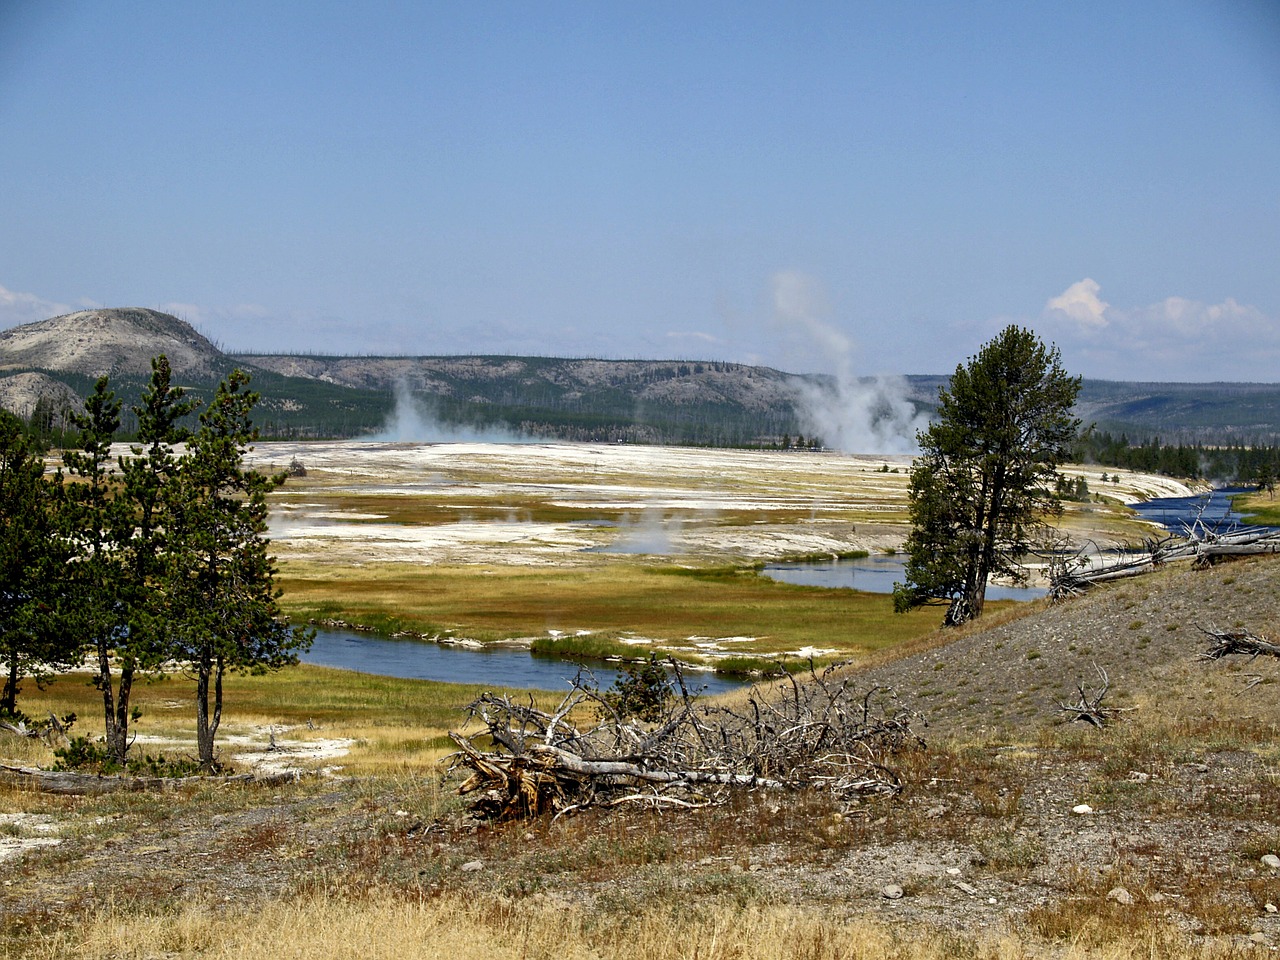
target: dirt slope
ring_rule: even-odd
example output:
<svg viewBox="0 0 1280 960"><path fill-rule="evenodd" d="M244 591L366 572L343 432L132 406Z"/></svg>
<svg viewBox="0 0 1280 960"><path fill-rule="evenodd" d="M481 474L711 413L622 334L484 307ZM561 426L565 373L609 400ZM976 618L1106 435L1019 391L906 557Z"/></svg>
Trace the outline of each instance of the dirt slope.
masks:
<svg viewBox="0 0 1280 960"><path fill-rule="evenodd" d="M1111 684L1107 704L1139 707L1142 712L1181 715L1233 710L1272 724L1280 721L1280 701L1274 682L1280 679L1280 664L1262 661L1207 664L1196 659L1208 640L1196 627L1225 629L1240 627L1273 637L1280 635L1280 559L1264 558L1197 571L1184 564L1055 605L1039 602L1035 611L996 626L1000 613L958 637L941 633L920 646L936 646L860 672L858 682L888 686L929 720L929 737L1007 732L1020 738L1057 719L1056 704L1078 699L1077 683L1092 691L1099 687L1098 668L1106 672ZM1025 610L1012 610L1002 616L1025 614Z"/></svg>

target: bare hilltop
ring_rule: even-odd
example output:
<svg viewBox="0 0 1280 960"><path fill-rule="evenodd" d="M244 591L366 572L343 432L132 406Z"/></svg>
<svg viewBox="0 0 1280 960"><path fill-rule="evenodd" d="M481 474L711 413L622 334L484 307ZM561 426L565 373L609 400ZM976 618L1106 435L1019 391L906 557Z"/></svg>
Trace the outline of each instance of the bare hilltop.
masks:
<svg viewBox="0 0 1280 960"><path fill-rule="evenodd" d="M191 379L205 380L218 375L228 364L222 352L189 324L172 315L145 308L89 309L0 331L0 370L37 369L74 373L90 377L105 375L149 375L151 357L166 354L175 373Z"/></svg>

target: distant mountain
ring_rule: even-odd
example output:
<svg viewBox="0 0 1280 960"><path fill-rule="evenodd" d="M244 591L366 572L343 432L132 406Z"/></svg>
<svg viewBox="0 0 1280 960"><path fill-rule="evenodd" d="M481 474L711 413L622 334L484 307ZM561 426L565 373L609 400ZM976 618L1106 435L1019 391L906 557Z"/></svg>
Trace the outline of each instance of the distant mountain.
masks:
<svg viewBox="0 0 1280 960"><path fill-rule="evenodd" d="M1215 383L1169 383L1085 380L1077 406L1077 413L1082 419L1116 435L1127 433L1131 440L1157 436L1166 442L1268 444L1280 443L1280 384L1219 382Z"/></svg>
<svg viewBox="0 0 1280 960"><path fill-rule="evenodd" d="M756 443L801 431L793 375L769 368L718 361L627 361L496 356L412 357L327 357L254 355L242 357L246 362L288 376L365 389L409 391L416 400L420 417L434 422L434 435L448 435L450 427L501 429L531 436L581 440L733 445Z"/></svg>
<svg viewBox="0 0 1280 960"><path fill-rule="evenodd" d="M0 370L34 369L72 373L95 378L104 374L115 376L150 376L150 358L162 353L167 355L174 373L185 380L205 381L222 376L231 369L224 354L189 324L172 315L144 308L116 308L81 311L0 331Z"/></svg>
<svg viewBox="0 0 1280 960"><path fill-rule="evenodd" d="M394 403L388 391L345 388L309 379L291 379L266 370L253 369L244 360L229 357L186 322L169 314L144 308L115 308L82 311L0 331L0 405L26 418L42 396L54 406L54 420L59 427L69 424L68 409L78 409L99 376L109 375L112 387L124 401L123 427L132 430L131 406L136 403L151 374L150 359L161 354L168 356L176 382L201 399L209 399L217 383L239 365L251 368L254 389L262 395L255 419L265 436L294 437L348 437L372 434L385 423Z"/></svg>
<svg viewBox="0 0 1280 960"><path fill-rule="evenodd" d="M815 418L804 416L796 381L830 384L830 378L795 375L771 368L716 361L605 360L499 356L385 357L226 354L180 318L149 309L127 308L81 311L0 332L0 405L27 417L40 397L62 410L90 391L94 378L107 373L127 404L135 402L150 373L150 358L165 352L178 382L204 398L234 366L248 368L262 397L256 419L265 437L369 437L392 423L399 402L401 419L431 426L423 440L492 429L538 437L583 440L730 445L765 443L810 431ZM1086 423L1136 441L1157 435L1167 442L1276 443L1280 438L1280 384L1206 384L1140 383L1085 380L1076 410ZM906 376L901 383L906 396L918 410L931 411L946 376ZM408 395L415 401L412 411L404 409Z"/></svg>

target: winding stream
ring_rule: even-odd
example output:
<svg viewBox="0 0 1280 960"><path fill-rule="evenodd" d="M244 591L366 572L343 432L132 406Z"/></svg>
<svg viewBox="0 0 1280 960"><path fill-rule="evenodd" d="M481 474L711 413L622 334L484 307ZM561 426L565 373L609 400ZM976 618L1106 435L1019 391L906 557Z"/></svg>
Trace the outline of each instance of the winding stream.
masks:
<svg viewBox="0 0 1280 960"><path fill-rule="evenodd" d="M349 630L320 629L311 650L302 658L304 662L379 675L506 688L566 691L579 666L560 658L534 656L521 647L489 646L481 649L412 640L394 640ZM903 579L903 558L899 555L883 555L847 560L770 564L761 573L775 580L793 584L884 593L892 592L894 582ZM1137 512L1179 534L1199 516L1208 524L1240 519L1231 509L1230 496L1239 490L1217 490L1206 497L1159 498L1135 505ZM707 693L720 693L744 686L744 681L701 672L686 676L691 689L704 688ZM988 599L1032 600L1046 594L1041 587L1014 588L994 585L988 589ZM589 667L601 688L609 688L620 673L608 664L592 663Z"/></svg>
<svg viewBox="0 0 1280 960"><path fill-rule="evenodd" d="M578 669L578 664L559 658L536 656L519 647L489 646L481 649L408 639L399 640L387 639L368 633L334 629L318 630L311 650L300 659L306 663L398 678L419 679L511 689L533 689L566 692ZM724 677L708 672L688 672L684 678L692 693L702 687L707 694L721 693L744 686L744 681ZM610 687L620 672L607 664L592 663L588 667L602 689Z"/></svg>

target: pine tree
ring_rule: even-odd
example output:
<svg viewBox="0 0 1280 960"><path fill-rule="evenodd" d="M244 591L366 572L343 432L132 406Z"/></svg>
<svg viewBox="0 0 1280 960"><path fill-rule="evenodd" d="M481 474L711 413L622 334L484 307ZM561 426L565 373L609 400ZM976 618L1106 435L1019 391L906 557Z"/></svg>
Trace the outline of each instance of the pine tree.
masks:
<svg viewBox="0 0 1280 960"><path fill-rule="evenodd" d="M103 697L106 749L115 762L123 766L128 748L129 700L137 659L129 652L128 612L122 599L128 595L125 566L121 562L121 548L133 534L125 501L119 494L119 482L112 469L111 444L120 425L121 404L104 376L96 381L94 393L85 400L84 412L73 415L72 422L79 432L78 448L64 451L63 460L70 474L80 482L64 485L63 533L76 553L76 560L67 566L67 600L62 617L65 627L83 638L98 667L93 681ZM113 671L113 657L119 664L118 686Z"/></svg>
<svg viewBox="0 0 1280 960"><path fill-rule="evenodd" d="M939 417L916 437L922 452L912 467L909 510L913 528L907 540L906 580L894 588L895 609L900 612L932 601L949 603L945 623L956 624L981 615L989 577L1000 575L1022 583L1027 578L1019 562L1040 523L1062 510L1053 490L1057 466L1066 459L1080 424L1071 411L1082 381L1063 372L1057 348L1046 348L1030 331L1011 325L954 372L949 387L939 390Z"/></svg>
<svg viewBox="0 0 1280 960"><path fill-rule="evenodd" d="M23 678L33 676L39 683L61 668L70 667L79 649L70 632L62 630L54 612L60 600L61 576L69 553L65 540L56 534L56 485L45 480L43 459L37 439L28 434L17 417L0 409L0 659L5 665L5 681L0 697L0 714L18 717L17 698Z"/></svg>
<svg viewBox="0 0 1280 960"><path fill-rule="evenodd" d="M224 678L229 671L263 672L297 662L297 653L311 643L309 630L290 627L279 611L273 558L268 555L266 494L284 482L285 474L266 476L245 467L244 456L258 436L249 416L259 396L246 389L249 377L237 369L219 387L209 407L200 415L200 428L191 439L173 485L170 505L173 527L166 549L165 593L170 655L189 663L196 685L195 699L198 759L207 771L217 768L214 743L222 715Z"/></svg>

